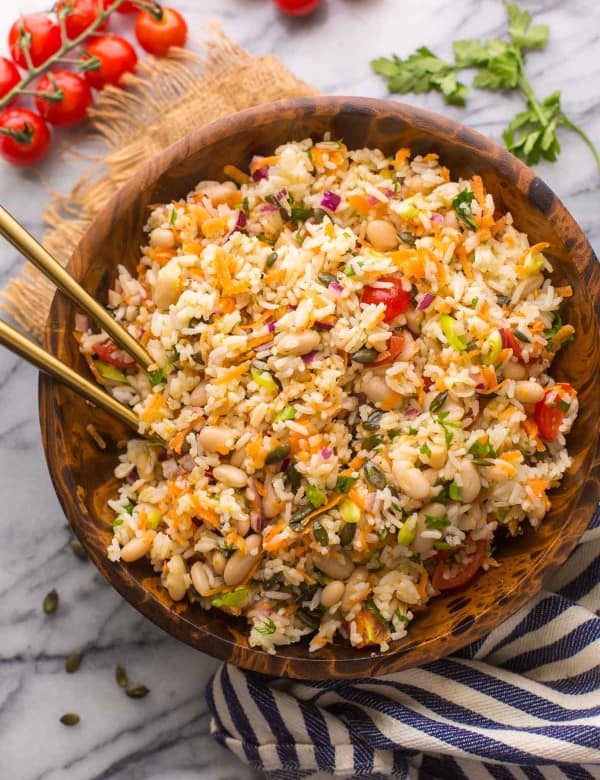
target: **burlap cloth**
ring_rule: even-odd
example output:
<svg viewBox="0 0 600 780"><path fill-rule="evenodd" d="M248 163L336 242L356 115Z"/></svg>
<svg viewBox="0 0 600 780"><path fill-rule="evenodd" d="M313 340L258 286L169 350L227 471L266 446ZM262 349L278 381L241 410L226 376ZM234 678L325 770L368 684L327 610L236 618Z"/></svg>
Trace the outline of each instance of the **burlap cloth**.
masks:
<svg viewBox="0 0 600 780"><path fill-rule="evenodd" d="M213 22L207 27L208 39L202 42L199 52L177 49L167 59L143 58L135 75L127 77L127 89L109 87L101 92L92 111L89 132L106 144L106 151L94 159L69 195L53 195L44 213L44 220L48 228L43 238L45 247L65 265L91 220L123 184L129 180L137 168L191 131L219 118L253 106L283 98L308 96L317 93L293 75L273 56L253 58L242 48L226 37L217 23ZM55 288L32 266L26 265L19 276L11 280L1 294L0 309L36 339L41 338Z"/></svg>

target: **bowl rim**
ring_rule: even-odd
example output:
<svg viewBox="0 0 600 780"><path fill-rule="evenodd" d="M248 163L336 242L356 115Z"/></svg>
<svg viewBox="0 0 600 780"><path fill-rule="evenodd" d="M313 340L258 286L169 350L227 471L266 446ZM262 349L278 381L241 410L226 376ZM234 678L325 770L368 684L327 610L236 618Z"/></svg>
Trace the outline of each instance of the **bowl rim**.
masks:
<svg viewBox="0 0 600 780"><path fill-rule="evenodd" d="M273 656L258 648L242 647L227 637L216 635L185 619L185 612L173 621L173 610L142 586L124 565L111 564L87 545L81 533L81 516L89 516L84 504L77 495L72 477L69 491L65 489L54 452L59 445L62 417L56 398L58 382L40 373L38 405L43 446L53 485L71 527L106 580L135 608L170 635L221 660L232 661L247 669L303 679L343 678L387 674L412 666L405 657L418 647L421 653L418 664L437 660L481 638L490 629L478 617L440 643L437 637L376 656L367 647L351 658L311 657L303 660L287 654L285 645ZM374 98L317 96L309 98L286 99L253 107L211 122L179 140L143 165L100 211L78 243L67 266L71 270L74 257L91 243L100 223L124 202L185 160L191 151L238 134L249 123L254 127L273 123L282 112L294 112L298 118L315 114L334 117L345 110L369 116L390 114L431 132L443 133L495 157L494 167L527 196L537 210L553 223L561 220L577 238L574 246L567 247L581 277L600 292L600 266L585 234L560 200L532 170L496 142L468 126L439 114L405 103ZM495 611L495 624L500 624L536 595L542 587L542 580L563 564L592 518L575 510L579 504L584 486L582 481L570 514L575 515L576 533L569 544L561 547L557 537L533 563L528 573L529 587L525 593L521 579L504 596ZM591 483L596 504L600 498L600 435L598 431L585 482ZM44 334L44 345L49 350L59 292L53 298ZM600 331L600 300L596 300L594 307L596 326ZM43 414L43 408L52 409L52 414ZM548 217L549 203L553 212Z"/></svg>

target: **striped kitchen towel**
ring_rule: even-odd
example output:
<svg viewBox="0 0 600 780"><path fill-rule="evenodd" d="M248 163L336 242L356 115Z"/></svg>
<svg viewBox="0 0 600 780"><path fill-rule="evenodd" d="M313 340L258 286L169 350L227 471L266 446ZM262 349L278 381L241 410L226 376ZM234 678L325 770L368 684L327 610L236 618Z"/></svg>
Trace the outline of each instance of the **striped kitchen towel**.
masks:
<svg viewBox="0 0 600 780"><path fill-rule="evenodd" d="M573 554L532 602L483 639L451 657L382 678L310 682L273 679L225 665L215 675L207 690L214 738L248 764L287 780L324 772L344 776L396 777L411 779L511 779L600 778L600 507Z"/></svg>

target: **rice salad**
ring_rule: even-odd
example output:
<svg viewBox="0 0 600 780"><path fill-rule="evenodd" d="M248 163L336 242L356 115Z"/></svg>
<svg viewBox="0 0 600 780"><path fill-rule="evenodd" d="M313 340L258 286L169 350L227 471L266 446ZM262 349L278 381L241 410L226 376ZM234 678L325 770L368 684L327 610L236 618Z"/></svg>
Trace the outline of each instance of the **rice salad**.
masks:
<svg viewBox="0 0 600 780"><path fill-rule="evenodd" d="M146 348L156 364L146 373L108 339L80 320L76 337L95 377L139 416L141 438L128 441L114 473L122 485L110 504L114 514L110 561L148 560L173 602L189 601L247 619L250 645L272 652L307 635L313 652L336 640L383 651L406 634L411 619L438 593L467 585L479 572L498 565L492 554L498 537L519 535L527 523L538 527L550 507L549 493L570 466L565 439L578 411L577 394L568 383L555 383L548 371L556 352L575 334L560 318L559 307L572 289L552 286L545 244L531 245L508 213L499 215L481 177L454 180L435 154L413 156L405 147L388 157L376 149L348 150L344 144L327 138L282 144L271 157L253 157L248 172L227 165L225 182L203 181L184 199L153 207L146 226L148 238L134 276L122 265L108 301L114 315Z"/></svg>

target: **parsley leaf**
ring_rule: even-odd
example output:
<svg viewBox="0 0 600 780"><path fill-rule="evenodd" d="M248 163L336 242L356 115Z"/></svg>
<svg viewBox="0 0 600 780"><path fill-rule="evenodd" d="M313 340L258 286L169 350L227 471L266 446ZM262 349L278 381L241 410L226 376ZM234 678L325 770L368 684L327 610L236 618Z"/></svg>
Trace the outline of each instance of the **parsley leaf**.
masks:
<svg viewBox="0 0 600 780"><path fill-rule="evenodd" d="M389 92L404 94L410 92L418 94L430 91L437 91L443 93L446 104L462 106L466 103L467 86L458 81L456 75L457 67L440 59L431 50L423 46L405 60L393 55L393 59L381 58L371 61L373 70L387 79Z"/></svg>
<svg viewBox="0 0 600 780"><path fill-rule="evenodd" d="M509 34L514 44L522 49L536 49L545 47L549 38L549 27L546 25L537 25L531 26L531 14L524 10L519 9L517 5L513 3L507 3L506 7L509 21Z"/></svg>
<svg viewBox="0 0 600 780"><path fill-rule="evenodd" d="M461 221L473 230L477 230L477 225L473 218L471 210L471 205L475 197L474 193L465 187L452 201L452 207Z"/></svg>

